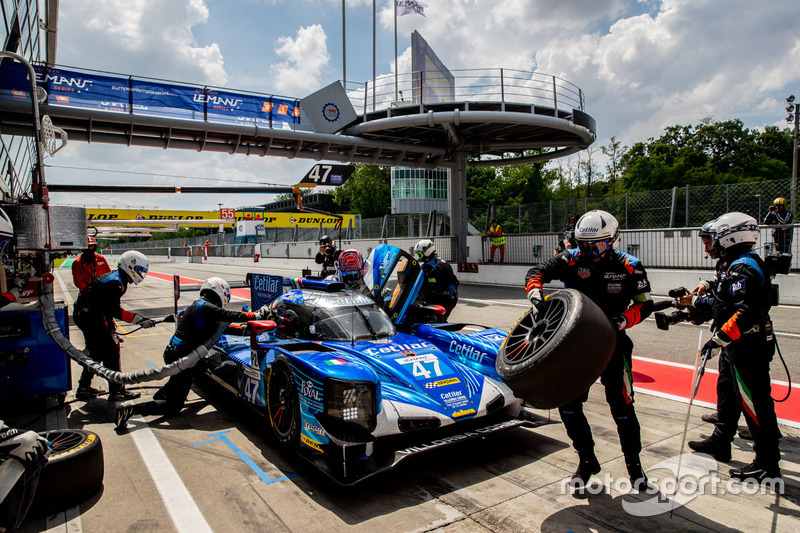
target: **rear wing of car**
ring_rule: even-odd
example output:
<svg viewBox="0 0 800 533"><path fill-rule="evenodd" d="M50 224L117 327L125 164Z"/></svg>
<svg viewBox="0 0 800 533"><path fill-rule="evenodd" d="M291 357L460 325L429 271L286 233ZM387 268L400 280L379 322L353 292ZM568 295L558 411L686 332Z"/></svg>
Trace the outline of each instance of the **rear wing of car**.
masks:
<svg viewBox="0 0 800 533"><path fill-rule="evenodd" d="M344 289L344 284L338 281L288 277L257 273L249 274L250 280L251 302L253 309L258 309L269 304L288 290L301 288L313 289L328 292L337 292Z"/></svg>

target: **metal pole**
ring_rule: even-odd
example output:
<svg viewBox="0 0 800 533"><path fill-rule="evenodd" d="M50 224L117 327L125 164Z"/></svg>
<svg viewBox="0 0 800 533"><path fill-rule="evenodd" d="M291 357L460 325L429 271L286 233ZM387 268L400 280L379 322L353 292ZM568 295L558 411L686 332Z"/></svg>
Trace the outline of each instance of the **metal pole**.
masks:
<svg viewBox="0 0 800 533"><path fill-rule="evenodd" d="M343 32L342 30L343 40L343 84L346 91L347 85L346 62L346 32L345 9L345 0L342 0L342 24Z"/></svg>
<svg viewBox="0 0 800 533"><path fill-rule="evenodd" d="M690 227L690 186L691 185L687 184L685 194L685 220L684 227Z"/></svg>
<svg viewBox="0 0 800 533"><path fill-rule="evenodd" d="M376 80L376 0L373 0L373 26L372 30L373 44L373 83L372 87L373 91L373 111L375 111L376 102L375 98L376 98L375 92L376 88L375 86Z"/></svg>
<svg viewBox="0 0 800 533"><path fill-rule="evenodd" d="M397 5L395 0L394 3L394 56L395 70L395 90L394 101L396 102L398 98L398 56L397 33Z"/></svg>

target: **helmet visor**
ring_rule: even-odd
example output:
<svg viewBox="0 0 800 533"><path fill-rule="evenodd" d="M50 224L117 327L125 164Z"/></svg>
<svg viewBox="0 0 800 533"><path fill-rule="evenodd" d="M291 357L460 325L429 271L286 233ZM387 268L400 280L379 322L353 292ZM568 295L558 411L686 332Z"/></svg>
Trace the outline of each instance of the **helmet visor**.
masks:
<svg viewBox="0 0 800 533"><path fill-rule="evenodd" d="M609 238L595 241L578 241L578 245L581 253L589 257L595 256L600 257L604 255L613 245L613 239Z"/></svg>
<svg viewBox="0 0 800 533"><path fill-rule="evenodd" d="M140 265L135 265L133 268L137 275L141 277L142 279L146 277L148 272L148 268L144 266Z"/></svg>

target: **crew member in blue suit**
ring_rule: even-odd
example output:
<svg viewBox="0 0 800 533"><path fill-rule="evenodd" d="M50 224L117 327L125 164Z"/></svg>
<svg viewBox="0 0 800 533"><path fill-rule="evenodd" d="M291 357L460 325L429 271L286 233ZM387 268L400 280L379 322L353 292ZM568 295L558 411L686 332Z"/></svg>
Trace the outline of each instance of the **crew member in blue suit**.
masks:
<svg viewBox="0 0 800 533"><path fill-rule="evenodd" d="M108 273L94 279L79 295L74 305L73 315L75 323L83 333L86 347L91 358L101 363L104 367L117 371L121 369L120 346L114 319L118 319L147 328L153 327L156 322L142 315L125 310L121 306L121 299L126 292L129 283L139 284L146 278L149 268L149 261L145 255L137 251L126 251L120 257L117 270ZM77 399L87 400L96 396L100 391L91 387L92 373L83 371L76 394ZM109 381L109 401L114 402L127 400L139 397L139 393L126 390L122 385Z"/></svg>
<svg viewBox="0 0 800 533"><path fill-rule="evenodd" d="M438 257L434 243L429 239L423 239L416 244L414 250L416 256L423 268L425 280L420 293L419 299L427 305L441 305L445 310L443 321L447 320L458 301L458 289L459 281L449 264Z"/></svg>
<svg viewBox="0 0 800 533"><path fill-rule="evenodd" d="M206 344L219 330L221 324L228 323L225 333L233 335L244 335L244 326L229 324L235 322L240 323L263 318L264 312L245 312L226 309L231 297L230 285L223 278L213 277L205 281L201 287L200 298L192 303L182 314L174 334L164 352L164 360L168 365L189 354L202 345ZM128 420L133 414L152 415L176 415L183 409L193 380L205 370L205 365L201 362L170 377L167 383L158 390L151 401L138 404L128 402L117 406L115 421L117 429L124 428Z"/></svg>
<svg viewBox="0 0 800 533"><path fill-rule="evenodd" d="M574 233L579 247L565 250L549 260L530 269L526 277L526 292L536 314L543 303L543 284L555 279L564 281L566 287L578 290L591 299L618 328L616 347L610 361L600 377L605 390L606 399L616 424L622 450L632 485L640 491L649 486L640 462L641 443L640 426L635 412L632 372L632 359L633 343L624 331L644 320L652 312L653 304L650 294L650 285L644 268L638 258L616 250L619 237L619 224L615 217L606 211L596 210L584 214L578 221ZM592 476L601 470L595 454L591 429L583 410L583 405L588 399L588 389L577 399L559 408L559 412L568 434L579 457L579 464L571 482L573 488L582 489Z"/></svg>

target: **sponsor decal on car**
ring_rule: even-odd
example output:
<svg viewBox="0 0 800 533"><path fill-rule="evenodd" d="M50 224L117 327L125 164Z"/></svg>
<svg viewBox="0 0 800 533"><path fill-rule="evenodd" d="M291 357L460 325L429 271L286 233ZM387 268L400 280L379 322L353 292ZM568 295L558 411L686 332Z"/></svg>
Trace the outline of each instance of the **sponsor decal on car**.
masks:
<svg viewBox="0 0 800 533"><path fill-rule="evenodd" d="M420 343L404 344L392 344L378 348L368 348L364 350L365 355L375 356L380 354L401 353L408 351L423 350L432 346L431 344L425 341L418 342Z"/></svg>
<svg viewBox="0 0 800 533"><path fill-rule="evenodd" d="M454 412L450 415L454 418L475 414L477 412L473 409L469 409L467 410L462 410Z"/></svg>
<svg viewBox="0 0 800 533"><path fill-rule="evenodd" d="M469 360L478 362L482 362L484 357L490 357L488 353L482 352L478 349L470 345L453 340L448 347L449 352L458 355L461 360Z"/></svg>
<svg viewBox="0 0 800 533"><path fill-rule="evenodd" d="M464 406L469 402L468 398L464 396L461 390L456 390L440 394L440 397L448 408L455 408Z"/></svg>
<svg viewBox="0 0 800 533"><path fill-rule="evenodd" d="M306 397L318 402L321 401L321 392L315 388L314 381L307 381L301 382L301 394Z"/></svg>
<svg viewBox="0 0 800 533"><path fill-rule="evenodd" d="M300 437L301 443L306 445L310 447L319 452L323 452L321 444L307 436L301 433Z"/></svg>
<svg viewBox="0 0 800 533"><path fill-rule="evenodd" d="M315 425L311 424L304 420L303 423L304 429L309 432L314 433L321 436L326 436L326 432L322 428Z"/></svg>
<svg viewBox="0 0 800 533"><path fill-rule="evenodd" d="M470 431L431 441L431 442L409 447L398 451L396 453L403 456L407 456L444 446L463 440L478 437L490 433L519 426L524 425L525 421L516 419L512 419L506 421Z"/></svg>
<svg viewBox="0 0 800 533"><path fill-rule="evenodd" d="M448 385L457 384L461 381L457 378L450 378L447 379L436 381L425 383L425 388L432 388L443 387Z"/></svg>

